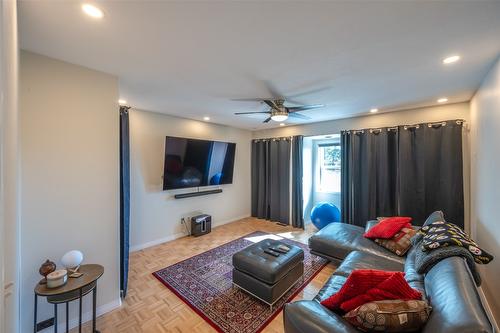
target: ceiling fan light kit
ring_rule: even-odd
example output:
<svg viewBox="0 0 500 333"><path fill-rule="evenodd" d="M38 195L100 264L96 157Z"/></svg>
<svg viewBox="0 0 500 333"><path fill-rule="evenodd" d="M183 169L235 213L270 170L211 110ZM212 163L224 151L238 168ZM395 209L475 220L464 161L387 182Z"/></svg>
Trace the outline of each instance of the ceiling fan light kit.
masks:
<svg viewBox="0 0 500 333"><path fill-rule="evenodd" d="M285 113L283 114L273 114L271 117L272 120L277 122L281 122L286 120L288 119L288 115Z"/></svg>

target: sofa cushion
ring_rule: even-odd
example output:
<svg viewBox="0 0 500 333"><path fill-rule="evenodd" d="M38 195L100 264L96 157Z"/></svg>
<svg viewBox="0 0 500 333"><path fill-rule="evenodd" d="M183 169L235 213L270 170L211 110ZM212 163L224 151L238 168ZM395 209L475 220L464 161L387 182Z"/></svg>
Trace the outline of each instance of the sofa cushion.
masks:
<svg viewBox="0 0 500 333"><path fill-rule="evenodd" d="M283 313L284 323L284 329L286 333L359 333L359 331L338 315L329 310L315 301L300 300L296 302L285 304Z"/></svg>
<svg viewBox="0 0 500 333"><path fill-rule="evenodd" d="M318 293L314 298L315 301L320 302L334 294L338 292L344 284L347 278L343 276L333 274L323 286Z"/></svg>
<svg viewBox="0 0 500 333"><path fill-rule="evenodd" d="M371 220L367 222L365 226L365 232L366 232L379 223L379 220Z"/></svg>
<svg viewBox="0 0 500 333"><path fill-rule="evenodd" d="M347 256L336 270L334 274L337 275L348 277L351 272L356 269L368 269L390 271L403 271L404 265L401 263L368 253L360 251L353 251Z"/></svg>
<svg viewBox="0 0 500 333"><path fill-rule="evenodd" d="M342 260L351 252L356 250L366 252L398 262L402 264L404 262L404 258L398 256L377 244L373 241L363 237L364 229L361 227L343 223L331 223L309 238L309 246L314 254Z"/></svg>
<svg viewBox="0 0 500 333"><path fill-rule="evenodd" d="M431 213L424 223L423 226L426 226L435 222L440 221L445 221L444 213L441 211L436 211L432 213Z"/></svg>
<svg viewBox="0 0 500 333"><path fill-rule="evenodd" d="M437 332L444 333L474 333L485 332L489 333L494 331L483 306L472 276L464 259L459 257L449 257L441 261L432 268L425 276L425 288L428 300L433 310L425 327L422 333L433 333Z"/></svg>

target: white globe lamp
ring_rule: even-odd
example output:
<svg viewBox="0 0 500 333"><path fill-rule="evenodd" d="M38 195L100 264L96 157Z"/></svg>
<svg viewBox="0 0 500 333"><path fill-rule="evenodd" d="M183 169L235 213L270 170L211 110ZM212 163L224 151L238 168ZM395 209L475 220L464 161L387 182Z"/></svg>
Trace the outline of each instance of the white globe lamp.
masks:
<svg viewBox="0 0 500 333"><path fill-rule="evenodd" d="M83 253L77 250L73 250L68 252L61 258L61 261L63 265L68 271L70 277L78 277L82 275L82 274L77 272L83 260Z"/></svg>

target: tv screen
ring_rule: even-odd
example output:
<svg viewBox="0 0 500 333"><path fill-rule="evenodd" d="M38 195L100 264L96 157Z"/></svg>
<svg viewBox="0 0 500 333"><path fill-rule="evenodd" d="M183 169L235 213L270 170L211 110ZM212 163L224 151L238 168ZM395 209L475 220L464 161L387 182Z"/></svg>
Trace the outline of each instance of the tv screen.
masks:
<svg viewBox="0 0 500 333"><path fill-rule="evenodd" d="M232 183L235 152L235 143L202 140L167 136L165 144L165 152L163 186L164 190L214 185L228 184Z"/></svg>

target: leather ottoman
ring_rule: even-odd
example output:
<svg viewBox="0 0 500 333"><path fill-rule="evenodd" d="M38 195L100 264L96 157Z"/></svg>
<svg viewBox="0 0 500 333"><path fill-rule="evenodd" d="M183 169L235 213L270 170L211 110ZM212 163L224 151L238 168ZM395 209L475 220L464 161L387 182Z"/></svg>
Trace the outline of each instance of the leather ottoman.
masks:
<svg viewBox="0 0 500 333"><path fill-rule="evenodd" d="M303 265L304 253L301 248L293 245L284 244L290 248L290 251L277 257L271 255L263 252L270 247L275 247L283 243L279 241L270 239L265 239L248 247L233 255L233 284L249 293L271 306L278 300L300 280L303 274L304 269Z"/></svg>

